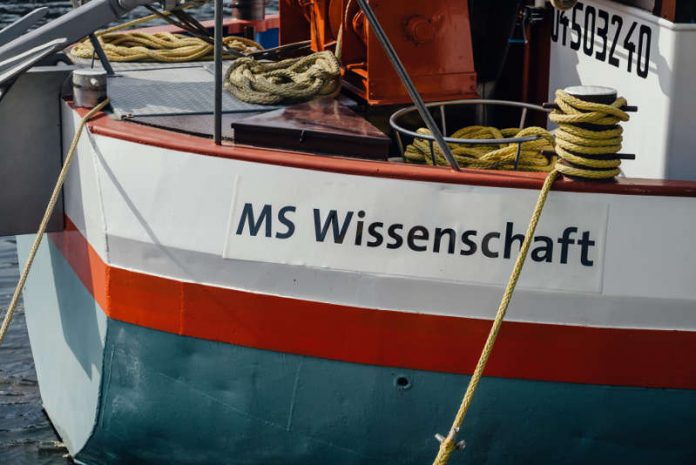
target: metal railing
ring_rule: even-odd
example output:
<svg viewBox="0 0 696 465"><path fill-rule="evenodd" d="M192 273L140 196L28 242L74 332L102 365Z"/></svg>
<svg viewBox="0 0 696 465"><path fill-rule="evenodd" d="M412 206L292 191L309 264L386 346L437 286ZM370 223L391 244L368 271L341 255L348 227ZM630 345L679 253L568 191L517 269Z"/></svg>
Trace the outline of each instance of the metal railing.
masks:
<svg viewBox="0 0 696 465"><path fill-rule="evenodd" d="M446 102L436 102L425 104L425 110L432 118L431 109L438 109L440 116L440 125L438 129L444 134L448 133L447 108L458 106L477 105L481 107L490 106L507 106L521 109L520 118L518 128L524 129L529 111L537 111L548 115L550 111L539 105L512 101L487 99L466 99ZM419 109L414 105L399 110L393 113L389 120L390 126L394 129L400 151L403 157L405 151L404 136L427 141L430 146L430 153L434 154L434 145L438 140L432 135L422 134L404 127L401 120L417 111L421 113ZM530 136L501 138L497 139L471 139L447 137L443 137L443 141L448 144L467 145L502 145L517 144L517 154L514 166L518 168L523 143L540 139L539 134ZM435 157L431 157L435 165Z"/></svg>

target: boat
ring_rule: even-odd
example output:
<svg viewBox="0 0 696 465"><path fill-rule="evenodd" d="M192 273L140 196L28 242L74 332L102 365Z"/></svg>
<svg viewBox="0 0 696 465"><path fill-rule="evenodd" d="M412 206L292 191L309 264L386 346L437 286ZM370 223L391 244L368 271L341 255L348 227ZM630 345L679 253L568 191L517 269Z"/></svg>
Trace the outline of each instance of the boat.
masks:
<svg viewBox="0 0 696 465"><path fill-rule="evenodd" d="M219 0L215 22L193 22L178 2L162 2L175 24L142 29L144 33L186 31L215 44L215 61L111 62L98 29L148 1L94 0L24 35L41 12L0 33L0 234L16 234L20 264L33 258L22 296L44 409L75 462L90 465L145 464L417 464L437 462L483 464L696 463L696 159L691 155L696 139L693 86L696 28L690 1L600 0L537 2L343 0L279 1L279 14L265 15L262 1L236 1L234 18L224 18ZM300 56L317 57L332 78L314 97L254 104L221 87L242 62L256 65ZM623 128L623 147L584 156L578 166L563 148L559 131L571 125L589 134ZM248 56L221 46L222 25L228 34L255 40L260 46ZM517 129L469 140L455 130L472 124ZM33 251L46 203L55 187L60 196L44 218L45 238ZM72 58L66 46L78 42L91 47L92 60ZM535 206L539 208L537 231L526 232ZM565 104L578 109L579 124L570 124ZM340 56L340 78L329 69L334 52ZM455 414L466 391L466 419ZM70 157L63 186L55 180ZM482 167L492 149L501 157Z"/></svg>

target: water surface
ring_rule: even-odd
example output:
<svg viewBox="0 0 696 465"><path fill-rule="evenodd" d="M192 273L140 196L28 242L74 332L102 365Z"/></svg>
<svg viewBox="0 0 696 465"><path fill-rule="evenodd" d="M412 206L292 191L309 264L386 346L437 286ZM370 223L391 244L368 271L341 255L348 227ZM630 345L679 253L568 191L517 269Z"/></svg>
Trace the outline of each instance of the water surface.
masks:
<svg viewBox="0 0 696 465"><path fill-rule="evenodd" d="M3 345L0 349L0 463L10 465L65 465L73 462L63 457L66 452L59 444L59 440L42 409L25 323L23 308L20 304ZM10 300L19 275L14 238L0 238L0 306L3 314Z"/></svg>

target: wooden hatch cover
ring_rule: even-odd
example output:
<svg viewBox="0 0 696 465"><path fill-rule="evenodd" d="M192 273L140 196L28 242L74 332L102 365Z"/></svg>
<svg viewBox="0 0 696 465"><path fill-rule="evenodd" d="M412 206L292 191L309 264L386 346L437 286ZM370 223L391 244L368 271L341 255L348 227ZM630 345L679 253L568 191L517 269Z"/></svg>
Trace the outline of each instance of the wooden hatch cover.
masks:
<svg viewBox="0 0 696 465"><path fill-rule="evenodd" d="M391 141L385 134L364 118L339 101L331 98L322 98L253 116L233 123L235 143L254 146L277 148L327 155L338 155L371 159L384 160L388 157Z"/></svg>

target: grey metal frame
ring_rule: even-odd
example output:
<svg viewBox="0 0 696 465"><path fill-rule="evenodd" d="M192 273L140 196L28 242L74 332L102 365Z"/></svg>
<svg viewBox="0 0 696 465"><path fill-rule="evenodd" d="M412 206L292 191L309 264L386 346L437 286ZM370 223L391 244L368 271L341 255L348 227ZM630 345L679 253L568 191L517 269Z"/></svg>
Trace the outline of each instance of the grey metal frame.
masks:
<svg viewBox="0 0 696 465"><path fill-rule="evenodd" d="M222 138L222 103L223 81L222 75L223 65L223 49L224 45L223 40L223 0L215 0L214 29L214 74L215 78L214 101L214 143L221 146Z"/></svg>

